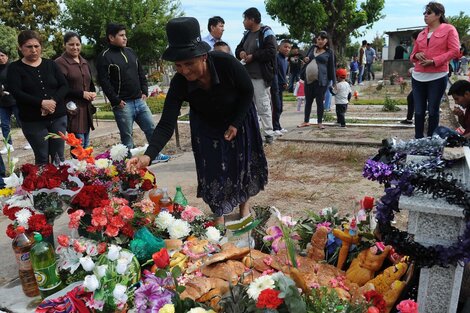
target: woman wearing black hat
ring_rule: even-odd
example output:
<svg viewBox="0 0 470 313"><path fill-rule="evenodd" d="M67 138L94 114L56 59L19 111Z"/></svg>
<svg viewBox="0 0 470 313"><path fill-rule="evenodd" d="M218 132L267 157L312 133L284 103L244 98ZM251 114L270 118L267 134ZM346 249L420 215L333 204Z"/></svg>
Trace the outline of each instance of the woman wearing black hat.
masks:
<svg viewBox="0 0 470 313"><path fill-rule="evenodd" d="M253 103L253 88L250 78L243 66L231 55L217 51L208 53L211 49L209 45L201 40L199 24L194 17L181 17L170 20L166 28L169 45L163 55L163 59L174 62L177 72L170 84L161 119L156 127L148 148L143 156L135 157L128 161L127 168L133 172L140 168L148 166L172 136L183 100L190 103L191 141L196 164L198 183L197 197L202 197L216 215L216 223L223 223L223 215L230 213L238 205L242 217L249 214L248 199L264 189L267 182L267 164L263 149L256 112Z"/></svg>

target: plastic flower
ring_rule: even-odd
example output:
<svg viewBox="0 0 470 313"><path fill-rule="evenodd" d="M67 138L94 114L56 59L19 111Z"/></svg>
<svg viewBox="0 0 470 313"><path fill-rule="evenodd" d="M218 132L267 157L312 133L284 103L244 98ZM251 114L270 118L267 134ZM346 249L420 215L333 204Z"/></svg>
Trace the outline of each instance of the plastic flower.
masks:
<svg viewBox="0 0 470 313"><path fill-rule="evenodd" d="M166 304L157 312L160 313L175 313L175 308L173 304Z"/></svg>
<svg viewBox="0 0 470 313"><path fill-rule="evenodd" d="M220 231L215 227L211 226L206 229L206 236L209 241L215 243L219 242L221 238L221 236Z"/></svg>
<svg viewBox="0 0 470 313"><path fill-rule="evenodd" d="M250 298L254 300L257 300L261 292L262 291L266 289L271 289L275 287L275 283L271 276L267 275L266 276L262 276L254 280L249 286L247 290L247 293Z"/></svg>
<svg viewBox="0 0 470 313"><path fill-rule="evenodd" d="M399 313L418 313L418 303L412 300L403 300L398 304L396 308L401 312Z"/></svg>
<svg viewBox="0 0 470 313"><path fill-rule="evenodd" d="M190 225L187 221L176 219L171 226L167 228L169 234L171 239L179 239L185 237L189 235L191 231Z"/></svg>
<svg viewBox="0 0 470 313"><path fill-rule="evenodd" d="M102 265L95 267L95 275L99 278L101 278L105 276L106 274L107 268L108 270L108 266L109 265L106 264Z"/></svg>
<svg viewBox="0 0 470 313"><path fill-rule="evenodd" d="M122 161L127 157L128 153L128 149L125 145L121 144L116 144L111 148L110 153L111 159L114 161Z"/></svg>
<svg viewBox="0 0 470 313"><path fill-rule="evenodd" d="M168 252L166 248L161 248L159 251L155 252L152 256L152 258L155 264L158 268L162 269L166 268L169 264L170 262L170 258L168 254Z"/></svg>
<svg viewBox="0 0 470 313"><path fill-rule="evenodd" d="M88 272L93 270L95 266L95 265L93 261L90 256L80 257L80 263L82 266L84 270Z"/></svg>
<svg viewBox="0 0 470 313"><path fill-rule="evenodd" d="M98 278L94 275L88 275L84 277L83 287L88 291L93 292L100 287L100 284Z"/></svg>
<svg viewBox="0 0 470 313"><path fill-rule="evenodd" d="M109 249L108 250L107 258L111 261L114 261L118 259L120 254L121 247L116 245L110 245Z"/></svg>
<svg viewBox="0 0 470 313"><path fill-rule="evenodd" d="M166 230L171 225L175 222L175 219L169 212L163 211L159 213L155 220L156 227L157 226L163 230Z"/></svg>
<svg viewBox="0 0 470 313"><path fill-rule="evenodd" d="M27 209L21 209L21 210L15 213L16 218L16 222L17 220L19 226L24 226L22 227L28 228L28 221L32 215L31 211Z"/></svg>
<svg viewBox="0 0 470 313"><path fill-rule="evenodd" d="M127 289L128 288L124 285L117 283L113 291L113 296L117 301L118 302L127 302L128 297L126 293Z"/></svg>

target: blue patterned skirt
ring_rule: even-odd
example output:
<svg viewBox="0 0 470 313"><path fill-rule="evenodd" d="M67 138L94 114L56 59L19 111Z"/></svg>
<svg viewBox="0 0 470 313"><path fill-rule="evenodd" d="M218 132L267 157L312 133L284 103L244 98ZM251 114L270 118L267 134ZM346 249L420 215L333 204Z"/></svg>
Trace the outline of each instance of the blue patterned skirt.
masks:
<svg viewBox="0 0 470 313"><path fill-rule="evenodd" d="M214 214L218 216L231 213L235 207L257 194L267 184L268 176L267 161L264 153L262 140L259 129L257 113L253 104L252 104L242 125L237 131L237 135L231 142L224 140L224 134L228 127L224 126L216 127L205 122L202 117L192 109L190 113L191 138L196 167L198 183L197 196L203 199L209 206Z"/></svg>

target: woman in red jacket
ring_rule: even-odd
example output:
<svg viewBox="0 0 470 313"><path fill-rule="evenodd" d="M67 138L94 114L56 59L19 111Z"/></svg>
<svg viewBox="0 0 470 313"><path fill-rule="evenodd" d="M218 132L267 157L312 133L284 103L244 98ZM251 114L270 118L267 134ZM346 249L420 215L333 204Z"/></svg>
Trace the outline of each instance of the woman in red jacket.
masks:
<svg viewBox="0 0 470 313"><path fill-rule="evenodd" d="M420 138L424 137L424 124L426 107L429 113L427 136L431 136L439 124L439 107L441 99L445 91L447 84L448 65L450 60L458 56L460 45L458 34L455 28L446 22L444 5L436 2L429 2L426 6L423 14L425 23L428 25L418 36L413 49L410 59L415 64L415 68L412 74L412 87L415 106L415 138Z"/></svg>

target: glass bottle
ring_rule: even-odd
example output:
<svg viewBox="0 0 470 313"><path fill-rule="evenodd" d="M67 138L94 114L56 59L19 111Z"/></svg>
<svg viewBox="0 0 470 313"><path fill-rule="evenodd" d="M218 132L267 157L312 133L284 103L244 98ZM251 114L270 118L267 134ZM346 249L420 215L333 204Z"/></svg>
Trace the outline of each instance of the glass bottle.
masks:
<svg viewBox="0 0 470 313"><path fill-rule="evenodd" d="M163 187L162 190L162 196L159 202L160 211L174 212L173 211L173 204L171 199L168 194L168 189L165 187Z"/></svg>

